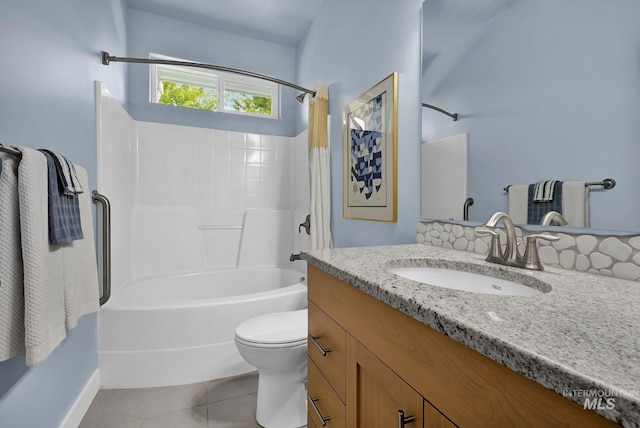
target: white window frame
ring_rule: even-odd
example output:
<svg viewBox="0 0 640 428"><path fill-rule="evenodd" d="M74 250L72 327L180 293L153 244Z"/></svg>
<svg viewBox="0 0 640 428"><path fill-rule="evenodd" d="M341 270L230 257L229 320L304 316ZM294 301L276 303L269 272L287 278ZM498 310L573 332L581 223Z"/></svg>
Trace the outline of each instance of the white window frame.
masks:
<svg viewBox="0 0 640 428"><path fill-rule="evenodd" d="M217 93L218 99L217 104L216 112L242 115L263 118L278 119L279 115L279 86L277 83L253 77L233 73L194 67L159 64L150 64L150 102L157 104L161 95L159 89L158 69L162 68L191 74L195 76L194 80L201 80L206 81L207 78L217 78ZM232 82L271 89L271 115L249 112L238 111L225 108L225 96L224 92L225 82ZM154 59L165 59L176 60L178 59L157 56L153 56ZM194 85L194 82L184 81L183 83ZM207 85L212 87L215 85Z"/></svg>

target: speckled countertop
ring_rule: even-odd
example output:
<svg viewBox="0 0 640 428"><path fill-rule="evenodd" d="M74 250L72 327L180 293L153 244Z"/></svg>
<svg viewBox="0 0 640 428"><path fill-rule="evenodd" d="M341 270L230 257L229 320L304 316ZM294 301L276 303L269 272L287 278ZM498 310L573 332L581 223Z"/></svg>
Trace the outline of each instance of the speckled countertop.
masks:
<svg viewBox="0 0 640 428"><path fill-rule="evenodd" d="M350 248L304 251L302 259L507 367L582 405L586 397L603 397L600 408L594 411L624 426L640 427L640 283L546 267L544 272L535 272L487 263L482 255L418 244L409 245ZM453 290L419 283L399 277L389 272L389 268L416 265L457 268L520 281L539 288L544 282L552 287L550 292L534 296L500 296Z"/></svg>

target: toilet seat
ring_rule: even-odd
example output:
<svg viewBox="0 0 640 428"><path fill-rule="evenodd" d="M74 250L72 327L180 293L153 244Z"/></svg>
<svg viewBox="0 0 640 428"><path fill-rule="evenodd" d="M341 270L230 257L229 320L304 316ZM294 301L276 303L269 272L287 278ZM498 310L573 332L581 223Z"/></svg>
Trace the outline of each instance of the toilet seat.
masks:
<svg viewBox="0 0 640 428"><path fill-rule="evenodd" d="M236 328L235 337L236 341L247 346L270 348L268 347L293 347L307 344L307 309L302 310L273 313L253 318L242 323Z"/></svg>

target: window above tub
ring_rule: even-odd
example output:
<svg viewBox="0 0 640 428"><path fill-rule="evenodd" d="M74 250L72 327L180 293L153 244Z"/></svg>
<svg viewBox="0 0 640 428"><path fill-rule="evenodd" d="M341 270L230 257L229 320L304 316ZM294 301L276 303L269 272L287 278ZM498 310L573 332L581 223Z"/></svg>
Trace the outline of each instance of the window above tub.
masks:
<svg viewBox="0 0 640 428"><path fill-rule="evenodd" d="M220 112L224 113L237 114L276 119L278 118L278 84L256 78L214 70L201 69L184 66L157 64L151 64L151 81L150 98L153 103Z"/></svg>

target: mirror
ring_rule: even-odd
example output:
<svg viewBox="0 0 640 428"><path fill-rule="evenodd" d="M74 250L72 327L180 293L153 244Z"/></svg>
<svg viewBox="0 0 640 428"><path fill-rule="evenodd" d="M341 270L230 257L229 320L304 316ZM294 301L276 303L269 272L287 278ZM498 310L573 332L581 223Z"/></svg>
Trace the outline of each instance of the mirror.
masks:
<svg viewBox="0 0 640 428"><path fill-rule="evenodd" d="M469 220L481 222L497 211L508 211L507 186L549 180L599 182L608 177L616 180L616 187L608 191L596 186L589 187L591 229L640 232L640 167L640 33L637 18L640 14L640 3L626 0L584 0L577 2L550 0L535 1L509 0L425 0L423 5L422 82L422 101L459 115L458 121L431 109L422 108L422 141L430 141L466 132L468 136L467 193L476 202L469 210Z"/></svg>

